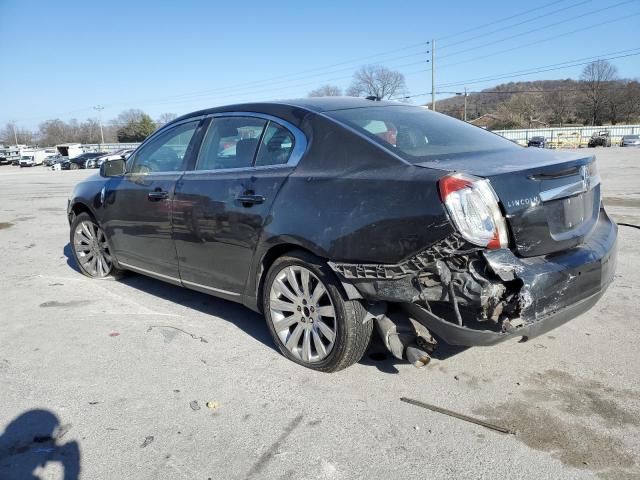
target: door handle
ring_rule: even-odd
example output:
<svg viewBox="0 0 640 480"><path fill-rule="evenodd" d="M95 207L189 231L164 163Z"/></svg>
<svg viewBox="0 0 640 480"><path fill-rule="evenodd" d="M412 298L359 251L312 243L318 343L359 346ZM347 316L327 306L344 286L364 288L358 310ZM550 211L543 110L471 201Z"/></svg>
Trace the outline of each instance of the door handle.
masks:
<svg viewBox="0 0 640 480"><path fill-rule="evenodd" d="M248 194L243 194L236 197L236 200L243 204L243 206L249 207L249 206L262 203L266 200L262 195Z"/></svg>
<svg viewBox="0 0 640 480"><path fill-rule="evenodd" d="M165 199L167 199L169 195L168 192L160 190L156 190L148 193L148 199L151 201L157 201Z"/></svg>

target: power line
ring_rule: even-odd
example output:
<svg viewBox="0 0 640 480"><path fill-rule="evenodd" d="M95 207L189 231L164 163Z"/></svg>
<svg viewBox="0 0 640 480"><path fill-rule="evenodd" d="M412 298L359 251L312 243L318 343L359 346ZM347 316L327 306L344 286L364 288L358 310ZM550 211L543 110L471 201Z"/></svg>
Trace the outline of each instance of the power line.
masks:
<svg viewBox="0 0 640 480"><path fill-rule="evenodd" d="M568 0L556 0L533 9L528 9L519 13L497 20L478 26L462 31L444 36L437 39L442 40L474 31L482 29L486 27L490 26L522 16L532 12L540 10L550 6L558 4Z"/></svg>
<svg viewBox="0 0 640 480"><path fill-rule="evenodd" d="M603 55L615 55L608 57L601 56L588 57L560 63L537 67L531 71L524 71L522 70L508 73L493 77L485 77L478 79L474 79L458 82L454 82L441 85L444 87L450 86L465 85L500 79L505 79L567 68L589 64L593 60L584 62L580 62L581 60L590 59L613 60L611 59L623 58L640 55L639 48L614 52ZM408 99L421 96L426 96L431 95L431 92L425 92L423 93L399 97L395 97L395 99ZM459 92L438 91L437 94L458 94ZM500 90L491 93L508 93L508 91L498 91ZM637 52L617 55L615 54L625 52ZM523 93L517 90L510 93ZM482 91L478 92L468 92L471 93L486 93ZM541 92L541 90L534 90L531 92Z"/></svg>
<svg viewBox="0 0 640 480"><path fill-rule="evenodd" d="M533 33L559 25L602 12L623 5L634 2L638 0L626 0L616 4L596 10L591 11L574 17L539 27L512 35L503 38L479 45L454 52L444 55L439 58L445 58L457 55L489 46L519 37Z"/></svg>
<svg viewBox="0 0 640 480"><path fill-rule="evenodd" d="M314 77L318 75L326 75L352 69L353 66L332 71L319 73L304 76L303 74L316 71L343 65L351 64L365 60L388 55L420 46L425 47L429 45L427 41L384 52L358 58L321 67L317 67L290 74L276 76L265 79L242 83L231 86L223 87L167 96L155 99L146 100L142 103L152 102L159 100L190 98L195 98L221 91L239 90L254 86L259 86L276 83L280 83L284 79L293 79L297 80ZM386 62L393 62L402 59L423 55L429 52L422 51L405 55L384 60ZM113 103L107 106L118 105ZM326 82L331 80L322 80Z"/></svg>
<svg viewBox="0 0 640 480"><path fill-rule="evenodd" d="M497 76L476 78L463 81L446 83L440 86L444 87L478 83L495 80L512 78L531 74L540 73L578 66L585 65L594 60L590 61L577 63L567 62L563 62L559 64L554 64L546 66L537 67L531 71L526 71L522 70L508 73ZM632 53L604 58L602 56L594 57L585 57L595 59L610 60L640 55L640 52L636 53ZM569 63L573 63L569 65L560 66L553 68L547 68L556 65L568 64ZM635 51L640 49L634 49L628 51ZM575 62L582 59L572 61Z"/></svg>
<svg viewBox="0 0 640 480"><path fill-rule="evenodd" d="M453 43L445 44L439 48L447 48L473 40L505 30L538 20L545 17L558 14L559 13L584 4L591 2L593 0L583 0L579 2L565 7L560 9L549 12L545 14L537 15L536 17L532 18L510 25L506 26L465 39Z"/></svg>
<svg viewBox="0 0 640 480"><path fill-rule="evenodd" d="M586 30L590 30L594 28L624 20L640 15L640 12L637 12L619 17L603 22L599 22L583 27L539 40L531 42L514 47L494 52L490 54L472 58L472 59L451 63L445 63L439 66L441 68L474 62L499 55L519 49L553 40Z"/></svg>

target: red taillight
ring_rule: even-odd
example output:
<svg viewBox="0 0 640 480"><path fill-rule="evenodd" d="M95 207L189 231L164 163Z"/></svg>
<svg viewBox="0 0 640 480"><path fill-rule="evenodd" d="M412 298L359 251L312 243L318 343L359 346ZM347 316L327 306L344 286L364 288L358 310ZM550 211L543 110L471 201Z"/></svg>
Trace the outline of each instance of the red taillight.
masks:
<svg viewBox="0 0 640 480"><path fill-rule="evenodd" d="M455 176L448 176L443 178L439 181L440 199L444 202L448 195L463 188L469 187L471 183L468 179Z"/></svg>
<svg viewBox="0 0 640 480"><path fill-rule="evenodd" d="M454 225L463 237L471 243L493 249L504 248L508 247L508 238L506 224L499 207L497 197L488 180L459 173L455 173L439 179L439 188L440 196Z"/></svg>

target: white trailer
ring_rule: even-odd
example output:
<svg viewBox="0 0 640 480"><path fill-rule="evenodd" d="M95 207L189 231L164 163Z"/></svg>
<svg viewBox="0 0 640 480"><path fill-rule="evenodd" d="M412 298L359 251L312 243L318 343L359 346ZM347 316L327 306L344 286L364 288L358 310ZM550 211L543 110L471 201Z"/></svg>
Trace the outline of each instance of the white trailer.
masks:
<svg viewBox="0 0 640 480"><path fill-rule="evenodd" d="M78 156L84 152L81 143L70 143L68 144L61 144L56 146L56 150L57 149L61 156L66 157L72 159Z"/></svg>

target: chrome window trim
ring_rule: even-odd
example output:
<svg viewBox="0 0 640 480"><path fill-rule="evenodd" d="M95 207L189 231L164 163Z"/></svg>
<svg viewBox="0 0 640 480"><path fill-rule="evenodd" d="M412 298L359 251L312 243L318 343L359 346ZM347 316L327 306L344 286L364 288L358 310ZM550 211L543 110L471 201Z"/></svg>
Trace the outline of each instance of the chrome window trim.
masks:
<svg viewBox="0 0 640 480"><path fill-rule="evenodd" d="M157 130L133 150L128 159L124 160L126 165L131 158L133 164L135 161L135 157L140 149L142 149L145 145L164 133L169 129L187 123L195 121L201 122L207 115L201 115L193 117L187 118L174 123L170 123L161 127L161 128ZM147 173L129 172L125 172L125 176L147 176L152 174L154 175L158 174L165 175L178 173L182 173L186 170L178 170L174 171L162 171Z"/></svg>
<svg viewBox="0 0 640 480"><path fill-rule="evenodd" d="M147 177L162 176L181 175L186 171L182 170L178 170L176 171L169 171L149 172L145 173L137 172L130 172L125 173L125 177Z"/></svg>
<svg viewBox="0 0 640 480"><path fill-rule="evenodd" d="M137 272L164 279L170 280L180 284L188 285L198 287L207 290L232 296L240 296L240 293L233 292L225 290L207 286L193 282L187 281L182 279L159 273L123 262L118 262L119 265Z"/></svg>
<svg viewBox="0 0 640 480"><path fill-rule="evenodd" d="M265 166L261 166L253 167L255 166L233 168L219 169L195 170L188 170L184 172L184 176L190 176L196 174L226 173L239 172L250 172L268 170L272 170L291 169L295 167L287 164L281 164L279 165Z"/></svg>
<svg viewBox="0 0 640 480"><path fill-rule="evenodd" d="M273 122L289 130L294 135L295 144L288 161L284 164L242 167L235 168L217 169L197 170L196 168L186 171L185 174L219 172L221 173L230 172L251 171L278 168L291 168L297 166L307 149L308 143L306 136L299 128L287 121L275 116L258 112L244 111L234 111L232 112L220 112L207 115L207 118L238 117L242 117L259 118L264 120ZM266 124L265 129L269 126Z"/></svg>

